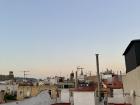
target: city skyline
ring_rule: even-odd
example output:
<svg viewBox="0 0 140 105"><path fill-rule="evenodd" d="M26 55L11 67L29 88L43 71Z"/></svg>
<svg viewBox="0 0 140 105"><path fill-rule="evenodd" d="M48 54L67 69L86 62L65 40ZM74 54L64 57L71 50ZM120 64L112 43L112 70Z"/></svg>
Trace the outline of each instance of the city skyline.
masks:
<svg viewBox="0 0 140 105"><path fill-rule="evenodd" d="M116 71L121 70L125 73L125 67L124 58L122 55L131 40L140 38L140 20L139 22L140 15L139 11L140 11L139 5L140 1L120 0L113 1L111 0L102 1L92 0L69 0L71 1L63 0L58 0L54 1L50 0L44 0L40 1L36 0L29 0L20 1L14 0L10 1L4 0L0 2L0 30L0 46L1 50L0 59L0 74L8 74L9 71L14 71L14 75L21 76L23 75L21 71L25 70L29 70L30 77L44 77L58 75L62 75L67 76L71 71L75 71L77 66L85 67L85 72L92 71L92 75L96 73L96 68L95 53L100 53L100 71L105 70L108 68Z"/></svg>

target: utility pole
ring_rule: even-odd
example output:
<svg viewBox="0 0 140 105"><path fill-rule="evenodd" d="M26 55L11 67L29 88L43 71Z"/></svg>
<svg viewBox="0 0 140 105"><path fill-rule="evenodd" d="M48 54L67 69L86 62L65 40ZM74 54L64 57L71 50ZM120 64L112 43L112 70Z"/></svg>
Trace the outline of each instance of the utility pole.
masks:
<svg viewBox="0 0 140 105"><path fill-rule="evenodd" d="M97 71L98 83L98 92L99 102L101 101L100 90L101 92L100 88L101 90L100 85L100 78L99 65L99 54L96 54L96 61Z"/></svg>
<svg viewBox="0 0 140 105"><path fill-rule="evenodd" d="M75 76L75 88L79 87L77 85L77 81L78 83L77 78L78 74L77 76L77 71L76 69Z"/></svg>
<svg viewBox="0 0 140 105"><path fill-rule="evenodd" d="M20 72L23 72L24 75L23 80L24 84L26 81L26 75L30 75L26 73L30 71L24 71L26 70ZM25 91L24 86L23 89L23 96L24 98Z"/></svg>
<svg viewBox="0 0 140 105"><path fill-rule="evenodd" d="M27 74L28 75L30 75L26 73L30 71L22 71L24 75L24 80L23 81L25 82Z"/></svg>

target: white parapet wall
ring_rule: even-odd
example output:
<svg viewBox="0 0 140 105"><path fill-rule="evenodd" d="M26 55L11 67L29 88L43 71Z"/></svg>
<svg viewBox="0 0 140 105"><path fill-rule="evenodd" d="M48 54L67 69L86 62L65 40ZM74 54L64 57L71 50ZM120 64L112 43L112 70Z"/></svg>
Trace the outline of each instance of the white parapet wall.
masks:
<svg viewBox="0 0 140 105"><path fill-rule="evenodd" d="M74 105L95 105L95 99L94 92L89 92L91 91L87 92L89 91L85 92L86 91L82 92L78 91L74 91L73 95L74 93Z"/></svg>
<svg viewBox="0 0 140 105"><path fill-rule="evenodd" d="M114 103L118 104L125 103L125 97L123 95L123 89L113 89L113 97L109 97L108 99L108 103Z"/></svg>
<svg viewBox="0 0 140 105"><path fill-rule="evenodd" d="M23 101L12 102L10 103L0 104L3 105L51 105L51 99L48 93L48 91L44 91L42 92L38 95L38 96L23 100Z"/></svg>
<svg viewBox="0 0 140 105"><path fill-rule="evenodd" d="M62 89L61 92L61 102L65 103L69 103L70 101L70 93L69 89Z"/></svg>
<svg viewBox="0 0 140 105"><path fill-rule="evenodd" d="M18 85L12 85L0 84L0 91L3 90L8 93L12 94L12 93L17 91Z"/></svg>

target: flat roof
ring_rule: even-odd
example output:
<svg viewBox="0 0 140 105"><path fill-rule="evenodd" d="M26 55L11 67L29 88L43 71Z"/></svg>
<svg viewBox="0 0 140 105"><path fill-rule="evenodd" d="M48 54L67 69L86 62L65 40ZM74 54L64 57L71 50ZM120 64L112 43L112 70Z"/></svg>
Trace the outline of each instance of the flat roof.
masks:
<svg viewBox="0 0 140 105"><path fill-rule="evenodd" d="M124 52L123 55L127 55L126 54L130 49L134 43L139 42L140 42L140 39L135 39L137 40L132 40Z"/></svg>

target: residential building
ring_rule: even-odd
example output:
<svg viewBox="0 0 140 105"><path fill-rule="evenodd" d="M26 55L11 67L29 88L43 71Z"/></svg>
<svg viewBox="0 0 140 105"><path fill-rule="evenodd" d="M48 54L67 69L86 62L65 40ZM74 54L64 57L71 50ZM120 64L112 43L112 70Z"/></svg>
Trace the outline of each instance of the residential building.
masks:
<svg viewBox="0 0 140 105"><path fill-rule="evenodd" d="M126 68L126 75L123 79L124 88L124 92L126 99L126 103L129 103L133 105L140 105L140 40L133 40L133 42L132 40L126 49L123 55L125 56Z"/></svg>
<svg viewBox="0 0 140 105"><path fill-rule="evenodd" d="M9 71L9 75L0 75L0 81L10 80L14 80L14 76L13 71Z"/></svg>

